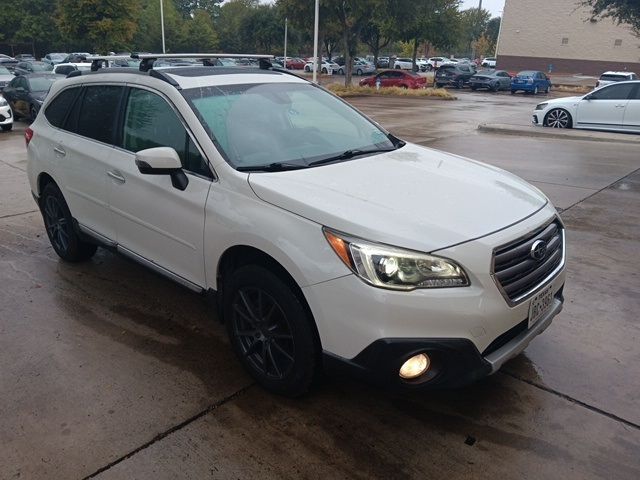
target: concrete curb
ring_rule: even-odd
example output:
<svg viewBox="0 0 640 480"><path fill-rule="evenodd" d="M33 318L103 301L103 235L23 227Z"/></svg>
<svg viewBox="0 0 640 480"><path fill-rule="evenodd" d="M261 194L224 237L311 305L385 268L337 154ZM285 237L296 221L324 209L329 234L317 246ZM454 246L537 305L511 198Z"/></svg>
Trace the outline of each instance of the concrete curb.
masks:
<svg viewBox="0 0 640 480"><path fill-rule="evenodd" d="M497 124L485 123L478 125L478 130L482 132L510 135L551 138L557 139L607 142L614 143L635 144L640 145L640 135L630 133L628 134L569 129L565 130L521 125Z"/></svg>

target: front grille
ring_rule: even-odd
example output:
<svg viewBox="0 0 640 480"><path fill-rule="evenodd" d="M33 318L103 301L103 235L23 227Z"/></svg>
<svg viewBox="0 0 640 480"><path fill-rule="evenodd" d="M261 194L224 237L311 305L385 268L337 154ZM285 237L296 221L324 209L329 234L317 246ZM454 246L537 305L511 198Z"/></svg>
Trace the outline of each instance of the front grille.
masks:
<svg viewBox="0 0 640 480"><path fill-rule="evenodd" d="M512 243L498 248L494 251L493 266L492 274L505 296L510 302L515 303L521 300L531 293L539 286L551 277L564 263L564 230L559 220L554 220L553 222ZM534 244L541 248L539 241L546 243L546 250L543 255L538 248L538 258L534 258L532 251Z"/></svg>

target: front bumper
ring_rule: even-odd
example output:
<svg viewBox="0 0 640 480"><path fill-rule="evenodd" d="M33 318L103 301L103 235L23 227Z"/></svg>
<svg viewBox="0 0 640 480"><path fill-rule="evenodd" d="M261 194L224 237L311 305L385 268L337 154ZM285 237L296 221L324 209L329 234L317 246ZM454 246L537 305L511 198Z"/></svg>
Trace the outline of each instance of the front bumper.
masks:
<svg viewBox="0 0 640 480"><path fill-rule="evenodd" d="M555 316L561 312L564 300L562 287L555 295L552 306L545 316L529 329L526 328L527 319L499 336L482 354L470 340L461 338L435 338L417 339L389 338L377 340L368 346L353 359L345 359L327 352L323 353L325 370L331 374L347 374L381 386L393 389L419 390L462 387L496 372L509 360L521 353L535 337L547 329ZM403 363L413 356L424 352L429 356L431 363L429 370L422 376L414 380L403 380L398 373Z"/></svg>

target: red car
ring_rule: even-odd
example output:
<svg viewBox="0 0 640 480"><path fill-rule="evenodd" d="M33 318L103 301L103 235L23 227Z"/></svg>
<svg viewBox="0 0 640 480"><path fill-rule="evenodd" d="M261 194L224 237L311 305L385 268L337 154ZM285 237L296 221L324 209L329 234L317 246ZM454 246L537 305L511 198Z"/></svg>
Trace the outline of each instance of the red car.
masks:
<svg viewBox="0 0 640 480"><path fill-rule="evenodd" d="M377 82L380 81L380 87L396 87L412 89L426 88L426 78L412 73L400 70L386 70L374 76L368 77L360 81L360 86L376 87Z"/></svg>
<svg viewBox="0 0 640 480"><path fill-rule="evenodd" d="M306 65L306 62L300 58L288 58L286 62L286 67L287 69L296 70L303 70L305 65Z"/></svg>

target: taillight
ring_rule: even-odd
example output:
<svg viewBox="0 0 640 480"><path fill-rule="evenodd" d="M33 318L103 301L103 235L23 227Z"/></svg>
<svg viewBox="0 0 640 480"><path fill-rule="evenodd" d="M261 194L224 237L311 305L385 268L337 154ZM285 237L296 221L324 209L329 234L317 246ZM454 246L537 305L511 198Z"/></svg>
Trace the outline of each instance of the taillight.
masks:
<svg viewBox="0 0 640 480"><path fill-rule="evenodd" d="M25 141L27 148L34 135L34 131L30 128L29 127L25 130L25 134L24 135L25 137Z"/></svg>

